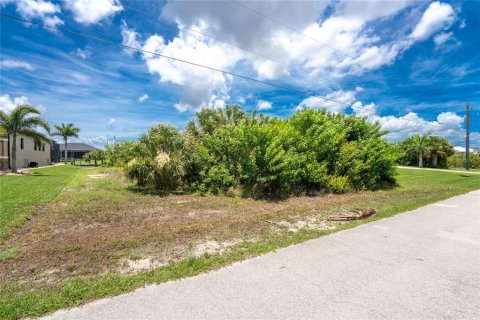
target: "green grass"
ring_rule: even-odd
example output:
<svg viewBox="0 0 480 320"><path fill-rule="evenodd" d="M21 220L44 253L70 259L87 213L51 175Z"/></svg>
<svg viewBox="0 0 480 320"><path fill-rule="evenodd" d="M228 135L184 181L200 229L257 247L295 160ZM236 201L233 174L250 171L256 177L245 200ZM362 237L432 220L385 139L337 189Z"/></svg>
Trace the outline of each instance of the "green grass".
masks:
<svg viewBox="0 0 480 320"><path fill-rule="evenodd" d="M453 196L465 193L480 188L480 175L471 175L459 173L418 170L399 169L398 181L400 185L395 189L373 192L364 205L377 208L380 213L366 220L347 223L335 230L302 230L296 233L271 234L254 242L246 242L236 245L231 252L221 255L206 255L196 258L192 257L170 265L150 271L146 271L133 275L123 275L112 273L98 277L67 280L51 285L43 284L33 287L17 282L0 287L0 319L14 319L39 316L62 308L76 306L92 300L109 296L114 296L148 284L159 283L196 275L211 270L220 268L233 262L269 252L276 249L298 243L362 224L387 217ZM70 180L79 172L69 171ZM45 202L56 197L42 197ZM61 179L64 186L68 183ZM59 174L64 174L60 168ZM10 252L3 255L15 254Z"/></svg>
<svg viewBox="0 0 480 320"><path fill-rule="evenodd" d="M12 228L29 218L35 213L35 210L31 210L31 206L52 202L59 196L60 191L85 169L68 165L66 166L58 166L28 170L33 175L8 175L0 176L0 243L9 233Z"/></svg>

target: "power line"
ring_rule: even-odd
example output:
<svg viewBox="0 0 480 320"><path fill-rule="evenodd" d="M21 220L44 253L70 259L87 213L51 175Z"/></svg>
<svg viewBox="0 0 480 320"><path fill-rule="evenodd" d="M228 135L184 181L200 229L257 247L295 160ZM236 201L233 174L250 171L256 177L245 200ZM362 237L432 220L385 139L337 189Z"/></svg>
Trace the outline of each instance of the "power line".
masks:
<svg viewBox="0 0 480 320"><path fill-rule="evenodd" d="M267 15L251 7L246 5L239 1L235 0L231 0L229 1L252 12L283 27L292 31L308 39L317 43L334 51L352 59L356 59L357 58L345 52L318 40L299 30L284 23L277 19ZM365 64L365 63L358 62L356 63L366 70L373 69ZM398 72L394 72L394 74L398 74Z"/></svg>
<svg viewBox="0 0 480 320"><path fill-rule="evenodd" d="M256 52L237 45L228 41L224 40L212 35L194 29L189 27L183 26L182 28L215 40L229 45L233 47L235 47L243 51L251 53L272 61L285 65L292 68L296 67L284 61L274 58L268 56L261 53ZM130 6L122 4L123 7L132 11L134 11L141 14L151 18L155 18L153 16Z"/></svg>
<svg viewBox="0 0 480 320"><path fill-rule="evenodd" d="M281 63L290 67L294 68L296 67L289 64L256 52L251 51L247 49L240 47L227 41L223 40L211 35L195 30L195 29L183 26L182 28L192 31L205 36L213 39L227 44L240 49L260 56L273 61ZM156 20L156 18L149 14L135 8L127 5L123 5L123 7L143 15ZM326 98L321 96L316 96L323 99L329 101L341 104L347 106L351 106L351 104L345 103L335 100ZM409 119L403 119L404 121L417 123L420 124L425 125L425 123ZM364 107L358 107L358 106L354 108L371 111ZM434 126L435 125L427 121L428 125ZM307 93L307 91L303 91L301 92ZM237 1L232 1L235 2Z"/></svg>
<svg viewBox="0 0 480 320"><path fill-rule="evenodd" d="M233 3L246 9L251 11L260 16L264 18L274 22L282 26L315 42L319 43L319 44L332 50L354 59L355 57L351 56L351 55L333 47L310 36L301 31L286 24L276 19L266 15L236 0L229 0Z"/></svg>
<svg viewBox="0 0 480 320"><path fill-rule="evenodd" d="M121 47L140 52L149 54L184 63L207 69L229 75L252 81L274 87L284 90L309 95L315 95L310 92L280 85L246 76L232 72L223 70L197 63L169 56L139 48L119 43L106 39L88 35L67 29L50 26L27 19L17 17L2 13L0 13L0 16L14 20L35 25L49 29L54 30L84 38L101 42L107 44ZM321 96L317 96L320 98L328 101L345 105L349 105L348 104L332 99Z"/></svg>
<svg viewBox="0 0 480 320"><path fill-rule="evenodd" d="M161 54L119 43L106 39L88 35L67 29L50 26L27 19L17 17L2 13L0 13L0 16L19 22L27 23L49 29L57 31L100 42L110 45L121 47L140 52L150 54L172 60L188 64L206 69L241 78L247 80L278 88L287 91L299 93L308 96L316 97L328 101L346 106L351 107L351 104L322 96L316 95L308 91L288 87L260 80L228 71L223 70L211 67L201 64ZM425 123L409 119L403 119L404 121L411 122L415 122L423 125L427 124L432 125L429 121ZM364 107L357 107L355 108L372 111Z"/></svg>

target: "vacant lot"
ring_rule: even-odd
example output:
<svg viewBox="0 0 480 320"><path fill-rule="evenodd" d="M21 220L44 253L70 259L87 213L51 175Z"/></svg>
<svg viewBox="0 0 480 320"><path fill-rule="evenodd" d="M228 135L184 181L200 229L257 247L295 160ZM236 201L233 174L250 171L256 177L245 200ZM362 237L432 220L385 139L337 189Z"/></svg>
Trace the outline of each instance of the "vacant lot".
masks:
<svg viewBox="0 0 480 320"><path fill-rule="evenodd" d="M97 169L60 166L35 171L33 176L0 176L2 208L0 230L4 236L0 251L0 318L11 318L38 315L63 307L85 302L92 299L124 292L147 283L160 282L192 275L284 246L354 226L364 222L328 222L326 217L343 209L360 208L376 208L380 213L367 221L377 219L480 188L480 176L447 172L412 170L399 170L398 187L389 190L309 197L294 197L280 201L270 201L223 197L184 195L161 196L144 194L124 180L120 171L112 169Z"/></svg>

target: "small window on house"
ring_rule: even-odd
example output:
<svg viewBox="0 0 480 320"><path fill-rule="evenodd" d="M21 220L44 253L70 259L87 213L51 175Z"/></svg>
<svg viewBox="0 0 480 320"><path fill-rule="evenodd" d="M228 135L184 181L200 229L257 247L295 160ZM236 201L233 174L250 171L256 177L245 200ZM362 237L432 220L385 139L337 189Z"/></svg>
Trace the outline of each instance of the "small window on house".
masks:
<svg viewBox="0 0 480 320"><path fill-rule="evenodd" d="M22 137L20 140L20 149L24 149L24 140Z"/></svg>
<svg viewBox="0 0 480 320"><path fill-rule="evenodd" d="M37 144L34 140L34 149L36 152L37 148Z"/></svg>
<svg viewBox="0 0 480 320"><path fill-rule="evenodd" d="M42 151L45 151L45 143L43 143L42 146Z"/></svg>

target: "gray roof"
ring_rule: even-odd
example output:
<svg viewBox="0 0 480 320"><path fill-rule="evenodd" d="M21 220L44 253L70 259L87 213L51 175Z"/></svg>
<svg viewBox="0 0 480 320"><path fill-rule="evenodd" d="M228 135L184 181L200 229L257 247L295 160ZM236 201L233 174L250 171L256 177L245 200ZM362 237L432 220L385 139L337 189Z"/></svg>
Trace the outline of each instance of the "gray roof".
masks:
<svg viewBox="0 0 480 320"><path fill-rule="evenodd" d="M70 151L87 152L97 150L97 148L91 146L84 143L68 143L67 149ZM60 147L60 151L64 151L65 148L63 143L59 143Z"/></svg>

